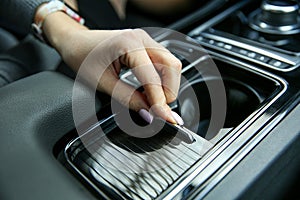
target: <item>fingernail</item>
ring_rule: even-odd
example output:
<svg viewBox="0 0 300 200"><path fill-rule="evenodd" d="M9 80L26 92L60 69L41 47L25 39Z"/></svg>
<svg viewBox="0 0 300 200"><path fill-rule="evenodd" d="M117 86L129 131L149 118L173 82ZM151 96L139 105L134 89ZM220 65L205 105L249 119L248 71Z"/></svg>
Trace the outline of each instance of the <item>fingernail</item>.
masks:
<svg viewBox="0 0 300 200"><path fill-rule="evenodd" d="M138 113L139 113L139 114L147 123L151 124L153 120L153 115L151 115L148 111L144 109L140 109Z"/></svg>
<svg viewBox="0 0 300 200"><path fill-rule="evenodd" d="M184 123L183 119L176 113L177 112L171 111L171 113L173 117L177 123L177 124L181 125L185 124Z"/></svg>

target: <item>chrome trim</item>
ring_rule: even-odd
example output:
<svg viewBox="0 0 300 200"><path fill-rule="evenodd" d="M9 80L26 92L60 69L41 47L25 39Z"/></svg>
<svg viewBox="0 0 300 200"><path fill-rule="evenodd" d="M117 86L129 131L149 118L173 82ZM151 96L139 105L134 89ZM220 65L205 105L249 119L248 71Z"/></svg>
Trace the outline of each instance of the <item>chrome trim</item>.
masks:
<svg viewBox="0 0 300 200"><path fill-rule="evenodd" d="M297 11L298 12L299 5L295 2L295 4L293 5L281 6L269 4L268 2L264 1L261 7L262 7L263 10L268 11L272 11L278 13L289 13Z"/></svg>
<svg viewBox="0 0 300 200"><path fill-rule="evenodd" d="M250 25L253 29L258 31L267 33L272 34L278 34L285 35L296 34L300 32L300 25L295 25L277 26L273 26L268 24L264 22L258 22L252 21L250 24Z"/></svg>
<svg viewBox="0 0 300 200"><path fill-rule="evenodd" d="M132 82L127 79L127 77L133 75L133 72L129 69L128 71L120 76L120 79L126 83L136 88L137 88L141 85L137 85L137 84Z"/></svg>
<svg viewBox="0 0 300 200"><path fill-rule="evenodd" d="M91 131L98 127L102 124L114 117L114 115L112 115L107 118L103 120L96 123L89 128L79 137L77 137L71 141L67 144L64 150L64 157L65 157L67 162L76 172L79 175L89 184L101 195L105 198L108 199L110 198L102 191L91 181L76 167L70 159L67 153L68 149L78 140L78 138L82 137L89 133Z"/></svg>
<svg viewBox="0 0 300 200"><path fill-rule="evenodd" d="M196 140L193 135L197 133L195 133L193 132L182 125L175 124L172 126L174 126L178 129L182 131L178 133L181 134L183 142L184 140L185 142L190 144L196 141Z"/></svg>
<svg viewBox="0 0 300 200"><path fill-rule="evenodd" d="M233 155L229 162L227 162L224 166L219 169L219 173L214 174L210 182L205 185L206 186L201 185L198 191L201 191L197 193L197 191L189 198L187 199L202 199L227 175L239 162L241 160L265 137L269 134L272 129L293 109L299 102L299 96L296 101L285 110L283 111L272 119L271 122L264 126L262 130L257 134L238 151L238 153L232 153ZM236 140L241 140L239 141L234 141L237 142L242 142L244 138L240 137ZM225 154L229 152L224 152L224 154ZM228 150L227 148L225 151Z"/></svg>
<svg viewBox="0 0 300 200"><path fill-rule="evenodd" d="M249 23L250 27L257 31L272 34L287 35L296 34L300 32L300 25L299 23L297 24L281 26L273 26L264 22L260 21L259 22L258 15L260 12L260 10L258 8L256 11L252 12L249 16ZM297 20L300 21L300 17L298 15Z"/></svg>
<svg viewBox="0 0 300 200"><path fill-rule="evenodd" d="M207 181L208 181L209 177L213 175L217 170L221 166L232 156L224 153L228 158L223 157L219 158L219 156L225 149L229 148L229 146L234 144L235 140L242 135L247 138L250 138L257 133L255 132L251 132L248 134L241 134L246 130L260 117L261 117L268 108L284 94L287 89L287 83L281 78L277 76L265 71L252 66L230 58L220 55L214 55L220 58L224 61L232 64L234 63L236 67L239 67L247 70L251 69L251 71L259 75L263 75L267 78L268 76L270 80L275 80L283 86L282 90L270 101L264 105L261 106L258 110L254 112L243 121L240 125L235 128L224 138L218 143L197 163L187 172L185 177L178 180L179 184L176 186L176 190L171 191L166 195L162 198L158 199L172 199L176 197L183 189L197 177L197 179L201 179L201 183L197 184L197 187ZM212 163L215 163L214 159L219 159L224 160L217 162L216 166L208 166ZM235 146L231 147L237 151L239 147ZM204 170L209 171L204 173L203 172ZM261 128L261 126L258 126L257 129ZM239 145L243 147L243 144Z"/></svg>
<svg viewBox="0 0 300 200"><path fill-rule="evenodd" d="M220 36L207 33L203 33L200 35L203 35L208 38L223 42L248 50L273 58L291 65L296 65L297 63L297 59L294 57L289 56L285 54L280 53L273 51L263 49L252 45L241 42ZM222 49L227 50L223 48L219 48L216 46L210 45L206 43L204 43L211 47L216 47L219 49L224 50Z"/></svg>
<svg viewBox="0 0 300 200"><path fill-rule="evenodd" d="M243 49L252 51L252 52L260 54L268 57L285 63L291 66L284 68L280 68L258 60L239 53L233 52L224 48L204 42L200 40L194 39L197 41L202 45L214 49L245 59L272 69L283 72L288 72L298 68L300 63L300 59L297 58L299 57L292 56L288 56L288 55L273 51L264 49L257 47L251 45L227 38L207 33L202 33L202 35L209 39L217 40L215 41L218 42L223 42L237 47Z"/></svg>

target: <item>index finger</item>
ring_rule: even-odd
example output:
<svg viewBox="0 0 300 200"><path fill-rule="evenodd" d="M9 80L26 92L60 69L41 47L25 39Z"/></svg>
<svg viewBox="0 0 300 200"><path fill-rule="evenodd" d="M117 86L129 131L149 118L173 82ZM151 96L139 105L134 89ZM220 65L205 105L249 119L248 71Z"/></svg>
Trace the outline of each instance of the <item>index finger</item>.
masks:
<svg viewBox="0 0 300 200"><path fill-rule="evenodd" d="M139 49L128 53L126 57L127 57L127 66L130 67L137 78L142 84L144 88L146 97L152 112L166 120L171 122L176 124L176 122L172 116L170 107L167 104L166 96L165 95L160 77L155 68L151 60L148 55L147 51L143 48L139 48Z"/></svg>
<svg viewBox="0 0 300 200"><path fill-rule="evenodd" d="M170 103L176 100L177 97L180 84L181 77L181 73L182 65L179 59L178 59L166 49L162 49L163 47L158 49L156 48L147 49L147 51L150 56L151 60L159 74L162 82L162 86L164 91L167 103Z"/></svg>

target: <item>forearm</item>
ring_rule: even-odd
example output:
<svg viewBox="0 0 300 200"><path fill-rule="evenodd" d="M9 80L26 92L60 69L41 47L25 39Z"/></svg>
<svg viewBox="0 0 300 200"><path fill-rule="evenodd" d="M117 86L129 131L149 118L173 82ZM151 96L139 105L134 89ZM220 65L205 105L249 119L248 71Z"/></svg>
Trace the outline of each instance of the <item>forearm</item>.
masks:
<svg viewBox="0 0 300 200"><path fill-rule="evenodd" d="M63 52L65 48L64 46L68 44L69 41L73 43L76 42L72 40L72 34L80 30L84 30L88 29L84 26L78 23L63 12L55 12L50 14L49 14L44 21L43 26L43 31L45 35L45 36L49 42L57 51L61 53Z"/></svg>
<svg viewBox="0 0 300 200"><path fill-rule="evenodd" d="M80 65L91 49L92 49L104 40L115 35L119 34L118 30L113 31L97 30L88 30L88 28L80 24L74 20L69 16L63 12L60 11L49 14L45 19L42 28L44 35L46 39L50 44L53 47L58 51L66 63L75 71L77 71Z"/></svg>

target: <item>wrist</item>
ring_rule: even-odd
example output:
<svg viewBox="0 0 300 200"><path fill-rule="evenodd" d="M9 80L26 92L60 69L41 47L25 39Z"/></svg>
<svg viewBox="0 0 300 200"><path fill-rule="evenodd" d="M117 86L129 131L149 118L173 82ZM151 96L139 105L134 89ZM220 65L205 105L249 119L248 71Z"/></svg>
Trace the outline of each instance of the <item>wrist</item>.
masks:
<svg viewBox="0 0 300 200"><path fill-rule="evenodd" d="M51 45L55 48L57 48L62 45L66 42L71 40L70 36L74 34L79 30L87 30L87 27L84 26L71 19L69 16L62 12L56 12L48 15L46 19L44 21L43 30L44 34Z"/></svg>
<svg viewBox="0 0 300 200"><path fill-rule="evenodd" d="M45 39L43 32L44 30L44 23L49 16L55 13L62 12L60 13L65 13L67 16L80 24L84 24L84 19L82 18L76 13L62 2L58 0L52 0L47 3L44 3L39 6L36 11L34 19L34 23L32 25L34 35L38 37L41 40L45 42L47 38Z"/></svg>

